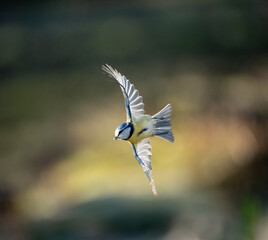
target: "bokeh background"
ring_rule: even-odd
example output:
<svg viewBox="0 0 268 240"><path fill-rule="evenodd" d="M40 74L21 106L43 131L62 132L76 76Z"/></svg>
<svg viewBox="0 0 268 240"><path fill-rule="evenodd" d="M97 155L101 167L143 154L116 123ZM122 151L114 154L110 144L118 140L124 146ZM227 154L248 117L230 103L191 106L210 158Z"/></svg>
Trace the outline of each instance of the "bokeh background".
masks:
<svg viewBox="0 0 268 240"><path fill-rule="evenodd" d="M268 3L264 0L185 0L175 1L149 0L127 1L3 1L0 11L0 238L5 240L62 239L96 239L233 240L268 240L268 34ZM158 138L152 139L152 157L154 179L159 196L154 198L148 180L136 161L128 144L112 140L115 128L125 120L125 109L121 91L101 70L101 65L106 63L111 65L129 78L144 98L146 114L154 114L170 102L173 108L172 119L175 142L171 144Z"/></svg>

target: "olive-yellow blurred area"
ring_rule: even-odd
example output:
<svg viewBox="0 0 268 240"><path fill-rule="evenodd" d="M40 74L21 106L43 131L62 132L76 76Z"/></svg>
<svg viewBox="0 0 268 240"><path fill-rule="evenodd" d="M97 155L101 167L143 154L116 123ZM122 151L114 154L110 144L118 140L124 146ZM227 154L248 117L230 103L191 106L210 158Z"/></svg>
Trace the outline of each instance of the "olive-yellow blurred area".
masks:
<svg viewBox="0 0 268 240"><path fill-rule="evenodd" d="M114 239L215 240L268 240L268 23L267 2L259 0L232 1L226 0L164 1L160 0L122 1L5 1L0 10L0 228L0 240ZM148 179L133 155L130 145L124 141L113 141L115 128L127 120L123 96L119 87L101 70L101 66L107 63L127 77L143 97L146 114L153 115L170 102L172 106L172 127L175 140L173 144L156 137L151 139L153 175L158 195L153 195Z"/></svg>

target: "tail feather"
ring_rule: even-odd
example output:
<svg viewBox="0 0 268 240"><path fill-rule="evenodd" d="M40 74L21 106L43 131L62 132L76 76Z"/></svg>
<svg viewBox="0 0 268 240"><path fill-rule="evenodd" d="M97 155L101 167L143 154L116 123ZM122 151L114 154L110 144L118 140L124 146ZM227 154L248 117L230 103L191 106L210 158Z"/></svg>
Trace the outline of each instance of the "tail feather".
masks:
<svg viewBox="0 0 268 240"><path fill-rule="evenodd" d="M153 135L156 136L160 137L170 142L174 142L174 137L172 133L170 117L171 115L171 105L169 104L166 106L152 117L152 118L154 121L154 128Z"/></svg>

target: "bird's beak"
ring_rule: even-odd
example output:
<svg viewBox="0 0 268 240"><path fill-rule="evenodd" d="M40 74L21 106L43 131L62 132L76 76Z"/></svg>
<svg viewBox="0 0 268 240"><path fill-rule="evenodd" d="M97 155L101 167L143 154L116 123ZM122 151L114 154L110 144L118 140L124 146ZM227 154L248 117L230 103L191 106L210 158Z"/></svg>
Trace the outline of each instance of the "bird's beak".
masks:
<svg viewBox="0 0 268 240"><path fill-rule="evenodd" d="M113 140L117 140L118 138L119 137L114 137Z"/></svg>

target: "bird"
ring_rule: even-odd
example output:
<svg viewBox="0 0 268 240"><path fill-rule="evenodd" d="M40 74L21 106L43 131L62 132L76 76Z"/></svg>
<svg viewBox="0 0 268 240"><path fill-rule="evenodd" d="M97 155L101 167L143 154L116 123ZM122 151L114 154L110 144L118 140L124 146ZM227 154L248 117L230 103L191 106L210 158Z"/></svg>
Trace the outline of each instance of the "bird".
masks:
<svg viewBox="0 0 268 240"><path fill-rule="evenodd" d="M114 140L122 140L127 141L130 143L134 156L142 168L149 180L151 185L153 194L157 197L157 193L152 173L151 150L150 137L156 136L172 143L174 142L174 138L171 127L171 105L167 104L164 108L154 115L152 116L144 113L144 107L143 98L127 78L109 65L102 65L102 70L108 74L121 88L124 98L127 117L127 121L116 128Z"/></svg>

